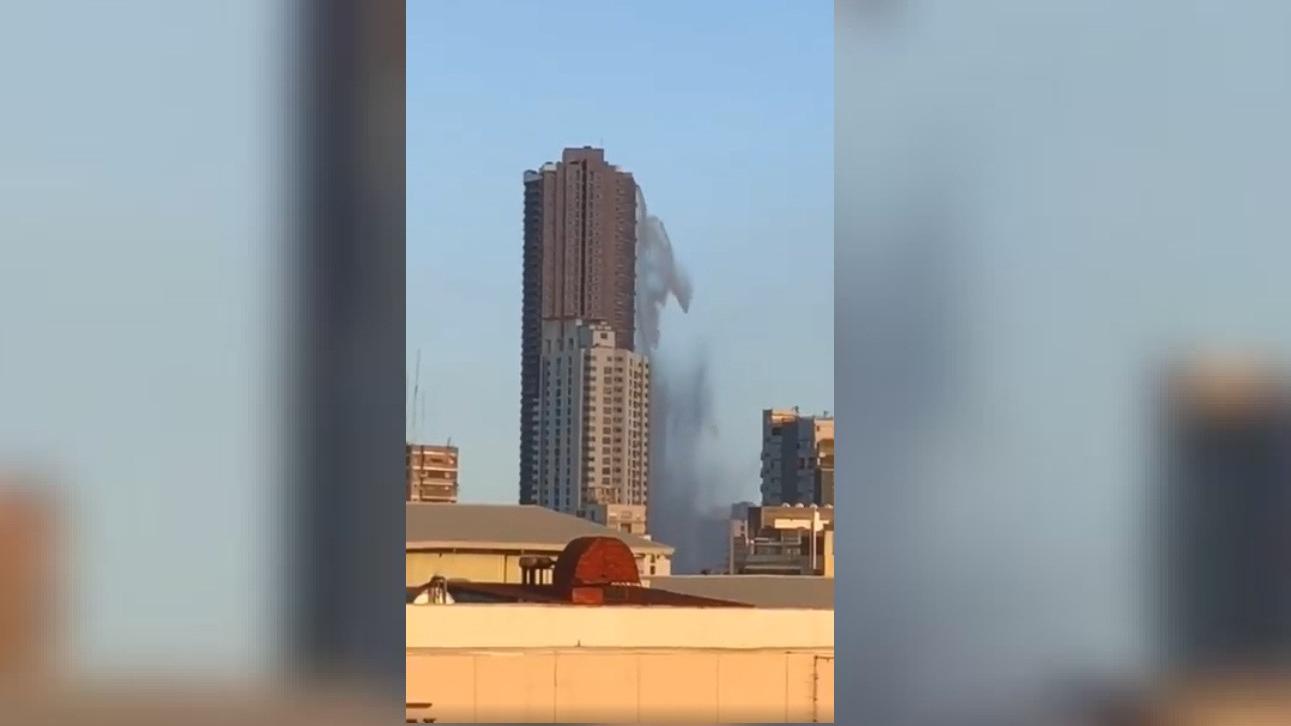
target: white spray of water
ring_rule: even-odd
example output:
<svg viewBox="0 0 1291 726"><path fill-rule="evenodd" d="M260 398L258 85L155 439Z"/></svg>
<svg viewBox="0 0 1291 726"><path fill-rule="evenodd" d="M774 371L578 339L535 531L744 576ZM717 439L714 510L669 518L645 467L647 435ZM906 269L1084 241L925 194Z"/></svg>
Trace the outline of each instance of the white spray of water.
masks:
<svg viewBox="0 0 1291 726"><path fill-rule="evenodd" d="M688 275L678 262L662 220L649 213L642 190L637 187L636 350L651 359L650 529L654 537L677 548L673 566L676 572L695 572L702 568L720 566L725 560L727 507L718 501L724 472L714 458L718 432L712 414L712 396L704 350L691 350L685 359L664 361L658 354L661 336L660 317L670 297L688 313L694 289Z"/></svg>
<svg viewBox="0 0 1291 726"><path fill-rule="evenodd" d="M671 242L663 223L658 217L649 214L643 192L638 185L636 192L636 230L637 234L636 263L636 349L649 357L656 349L660 339L660 315L670 296L674 298L685 313L689 310L692 294L691 282L674 257Z"/></svg>

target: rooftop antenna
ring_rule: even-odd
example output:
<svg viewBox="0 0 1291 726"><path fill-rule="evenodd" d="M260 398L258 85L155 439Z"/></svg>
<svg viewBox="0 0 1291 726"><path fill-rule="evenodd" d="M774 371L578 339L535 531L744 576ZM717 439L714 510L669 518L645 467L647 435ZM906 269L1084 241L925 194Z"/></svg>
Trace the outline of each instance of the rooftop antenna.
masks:
<svg viewBox="0 0 1291 726"><path fill-rule="evenodd" d="M410 426L412 438L417 439L418 428L419 424L418 411L420 404L420 390L419 385L421 361L421 350L417 349L412 406Z"/></svg>
<svg viewBox="0 0 1291 726"><path fill-rule="evenodd" d="M423 429L425 414L425 392L422 392L422 397L418 407L418 414L419 418L417 424L416 431L419 441L421 438L421 433Z"/></svg>

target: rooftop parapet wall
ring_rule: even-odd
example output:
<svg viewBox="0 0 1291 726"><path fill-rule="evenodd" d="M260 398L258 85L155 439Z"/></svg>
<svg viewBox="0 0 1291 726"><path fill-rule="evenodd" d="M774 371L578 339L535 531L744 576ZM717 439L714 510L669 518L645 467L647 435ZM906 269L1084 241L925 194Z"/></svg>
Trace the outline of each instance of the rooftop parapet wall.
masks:
<svg viewBox="0 0 1291 726"><path fill-rule="evenodd" d="M834 650L833 610L783 609L547 605L529 604L406 605L406 648L411 649L639 648L644 649L735 649Z"/></svg>

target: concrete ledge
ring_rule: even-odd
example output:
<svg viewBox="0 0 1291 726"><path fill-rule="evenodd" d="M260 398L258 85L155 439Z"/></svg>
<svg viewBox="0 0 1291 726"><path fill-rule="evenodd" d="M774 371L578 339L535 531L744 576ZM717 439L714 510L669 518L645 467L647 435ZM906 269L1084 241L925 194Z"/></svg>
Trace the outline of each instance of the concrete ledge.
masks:
<svg viewBox="0 0 1291 726"><path fill-rule="evenodd" d="M406 605L406 648L417 649L629 648L634 649L767 649L800 650L832 649L834 645L833 610L601 606L507 604Z"/></svg>

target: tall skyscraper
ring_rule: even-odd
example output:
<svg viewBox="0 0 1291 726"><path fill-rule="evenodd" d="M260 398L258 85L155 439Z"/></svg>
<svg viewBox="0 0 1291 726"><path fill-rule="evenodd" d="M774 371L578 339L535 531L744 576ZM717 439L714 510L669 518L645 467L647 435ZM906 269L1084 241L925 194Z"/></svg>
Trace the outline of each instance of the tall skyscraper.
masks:
<svg viewBox="0 0 1291 726"><path fill-rule="evenodd" d="M1156 509L1161 559L1154 571L1163 576L1157 596L1162 632L1162 669L1187 674L1230 668L1291 667L1291 485L1291 387L1280 373L1250 365L1208 365L1172 373L1167 385L1162 474Z"/></svg>
<svg viewBox="0 0 1291 726"><path fill-rule="evenodd" d="M626 525L644 528L647 499L649 420L649 365L642 355L617 346L616 333L610 324L571 319L544 321L541 344L537 444L536 504L605 523L629 515Z"/></svg>
<svg viewBox="0 0 1291 726"><path fill-rule="evenodd" d="M834 419L827 415L803 416L796 408L791 410L763 410L762 479L761 491L763 505L800 504L833 504L834 488L833 479L834 457Z"/></svg>
<svg viewBox="0 0 1291 726"><path fill-rule="evenodd" d="M539 440L540 376L544 320L577 319L605 322L614 333L617 348L633 351L635 331L636 184L632 175L606 162L603 149L587 147L565 149L560 161L524 173L524 241L519 502L537 503Z"/></svg>

